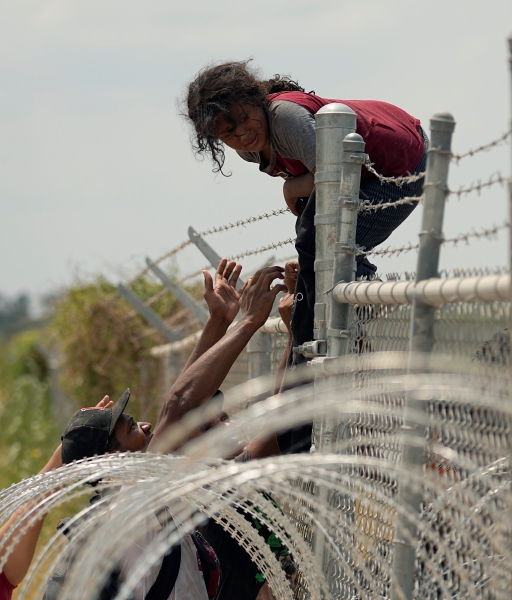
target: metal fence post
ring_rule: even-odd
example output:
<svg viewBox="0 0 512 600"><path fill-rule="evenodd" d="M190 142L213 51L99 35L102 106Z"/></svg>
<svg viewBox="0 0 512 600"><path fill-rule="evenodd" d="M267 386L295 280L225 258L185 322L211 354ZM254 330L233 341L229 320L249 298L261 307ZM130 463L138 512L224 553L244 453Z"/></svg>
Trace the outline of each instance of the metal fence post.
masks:
<svg viewBox="0 0 512 600"><path fill-rule="evenodd" d="M339 103L332 103L321 108L315 115L316 139L316 166L315 179L316 205L315 224L316 250L314 267L315 273L314 340L318 341L314 347L319 355L327 355L327 319L330 314L333 301L332 295L326 292L332 288L333 281L334 255L339 219L338 206L343 155L343 141L348 134L355 132L357 119L355 112L347 106ZM317 419L313 425L315 448L320 450L331 445L332 429L327 426L325 419Z"/></svg>
<svg viewBox="0 0 512 600"><path fill-rule="evenodd" d="M253 336L248 343L247 350L249 369L249 380L264 375L269 375L272 371L271 357L272 349L272 345L271 334L260 331L258 331Z"/></svg>
<svg viewBox="0 0 512 600"><path fill-rule="evenodd" d="M412 473L419 477L423 474L425 459L425 427L418 425L417 421L411 417L411 411L425 411L424 403L406 395L403 427L409 437L413 437L417 443L405 441L402 447L402 458L397 503L408 512L409 518L404 518L402 514L397 516L393 565L394 583L391 596L393 600L403 598L412 599L416 572L416 553L418 538L417 520L420 515L421 505L423 498L421 490L411 488L402 473ZM431 144L429 149L424 187L424 204L418 256L416 283L438 276L439 255L443 238L442 229L447 188L448 172L451 154L451 139L456 124L451 113L435 113L431 120ZM435 308L414 300L411 323L410 352L432 352L435 341L433 332ZM401 594L396 584L400 586Z"/></svg>
<svg viewBox="0 0 512 600"><path fill-rule="evenodd" d="M120 295L124 298L145 318L147 322L160 332L164 338L171 342L179 341L183 337L181 331L177 332L166 327L162 318L153 311L150 307L145 305L141 299L129 289L123 285L119 283L117 290Z"/></svg>
<svg viewBox="0 0 512 600"><path fill-rule="evenodd" d="M188 232L189 238L196 246L210 263L213 268L216 270L221 259L220 255L197 233L193 227L189 227ZM245 282L239 277L236 287L237 291L241 289Z"/></svg>
<svg viewBox="0 0 512 600"><path fill-rule="evenodd" d="M360 204L359 193L361 174L361 166L365 160L365 143L362 137L356 133L351 133L344 138L343 145L343 158L339 202L339 223L337 239L335 246L335 255L331 289L339 282L347 282L355 280L356 266L355 255L357 251L357 247L355 243L357 224L358 211ZM351 306L347 304L340 304L332 299L327 334L327 357L335 357L348 354L350 349L349 331Z"/></svg>
<svg viewBox="0 0 512 600"><path fill-rule="evenodd" d="M331 295L324 293L331 288L334 258L334 250L339 222L338 209L343 151L343 140L350 133L355 132L357 117L353 110L341 103L331 103L322 108L315 114L316 140L316 166L315 179L316 201L315 228L316 242L315 267L315 307L314 340L327 340L327 319L332 301Z"/></svg>
<svg viewBox="0 0 512 600"><path fill-rule="evenodd" d="M204 327L209 317L209 312L194 299L187 291L178 284L172 281L156 264L152 263L150 259L146 257L146 262L149 269L161 280L164 285L186 309L190 311Z"/></svg>
<svg viewBox="0 0 512 600"><path fill-rule="evenodd" d="M315 272L314 342L312 356L323 356L327 355L327 320L331 313L332 295L328 292L332 288L335 248L340 217L339 211L340 183L342 177L343 141L347 135L355 132L357 117L353 110L341 103L333 103L323 107L315 114L316 142L316 161L315 184L316 199L315 230L316 247L314 268ZM332 445L333 425L329 419L319 418L313 422L313 440L317 451L328 451ZM313 542L315 562L325 571L329 558L323 539L315 533ZM330 492L326 487L320 486L315 489L315 496L328 504ZM317 361L324 360L318 357Z"/></svg>

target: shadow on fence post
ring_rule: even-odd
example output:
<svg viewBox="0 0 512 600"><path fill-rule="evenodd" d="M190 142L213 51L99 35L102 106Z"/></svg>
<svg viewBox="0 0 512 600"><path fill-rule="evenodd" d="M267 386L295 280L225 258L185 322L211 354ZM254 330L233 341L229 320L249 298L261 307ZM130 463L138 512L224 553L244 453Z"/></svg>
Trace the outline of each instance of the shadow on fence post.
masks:
<svg viewBox="0 0 512 600"><path fill-rule="evenodd" d="M442 229L444 214L444 206L447 193L448 170L451 156L451 138L456 124L450 113L435 113L431 120L431 144L429 149L424 187L424 204L418 255L416 283L434 277L438 277L438 269L440 249L443 239ZM417 521L420 515L422 499L421 491L411 489L405 481L399 481L398 506L406 508L410 518L406 519L402 514L397 516L393 568L392 600L399 600L403 598L412 599L416 574L416 553L418 541L418 532ZM410 411L425 410L425 403L407 394L405 400L405 407L403 429L411 442L403 441L401 469L421 477L424 471L425 457L425 428L418 425L417 420L410 418ZM410 351L429 353L433 350L435 341L433 332L435 307L426 305L415 299L413 305L410 340Z"/></svg>

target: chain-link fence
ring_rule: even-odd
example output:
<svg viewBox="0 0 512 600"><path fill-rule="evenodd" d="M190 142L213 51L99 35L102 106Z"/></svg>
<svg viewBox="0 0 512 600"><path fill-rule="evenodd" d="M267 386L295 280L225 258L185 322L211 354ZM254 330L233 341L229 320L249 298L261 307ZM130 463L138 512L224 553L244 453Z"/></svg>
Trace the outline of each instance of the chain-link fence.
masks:
<svg viewBox="0 0 512 600"><path fill-rule="evenodd" d="M314 423L313 451L356 457L355 466L338 468L348 484L342 489L321 489L312 481L294 479L297 489L327 499L337 526L334 544L325 544L311 520L304 517L300 502L282 506L291 522L299 529L328 578L332 599L368 598L417 599L463 598L508 598L512 571L509 554L510 527L503 516L511 506L506 493L509 484L510 420L508 410L486 404L487 397L509 399L509 362L510 282L508 270L439 272L440 248L497 237L502 231L510 233L510 224L488 225L447 238L443 234L444 203L451 197L461 199L512 182L498 172L487 179L451 189L448 183L448 165L492 149L508 141L511 130L492 142L456 156L451 151L451 137L455 123L449 113L434 114L426 170L401 177L385 177L376 172L364 151L364 140L355 131L355 114L338 107L317 116L317 145L326 144L317 157L316 194L316 272L315 341L295 349L310 359L317 378L328 378L334 360L345 356L353 367L341 377L359 395L367 393L374 409L345 415L339 420ZM355 244L358 218L379 212L400 210L422 202L423 218L419 239L397 247L362 248ZM255 372L275 373L289 339L274 317L263 327L257 351L248 347L236 361L222 387L223 391L247 380ZM431 365L414 366L417 352L427 353L432 359L443 357L437 368L465 374L471 385L464 388L440 385L394 390L389 378L394 373L431 372ZM393 258L417 251L417 274L393 275L388 282L355 282L355 257ZM190 240L179 245L153 264L174 255L193 242L214 266L220 257L202 238L286 213L285 209L197 232L189 230ZM198 335L155 349L153 355L166 362L166 388L179 373ZM359 185L361 167L383 184L403 190L378 203L360 199ZM401 363L390 369L367 368L367 358L391 352L403 352ZM234 254L236 260L277 249L295 241L291 238ZM422 195L406 195L407 186L424 181ZM302 577L296 598L308 598L308 582ZM363 458L381 460L381 466L363 467ZM406 473L421 483L410 490ZM384 371L389 379L378 392ZM353 130L346 124L353 118Z"/></svg>

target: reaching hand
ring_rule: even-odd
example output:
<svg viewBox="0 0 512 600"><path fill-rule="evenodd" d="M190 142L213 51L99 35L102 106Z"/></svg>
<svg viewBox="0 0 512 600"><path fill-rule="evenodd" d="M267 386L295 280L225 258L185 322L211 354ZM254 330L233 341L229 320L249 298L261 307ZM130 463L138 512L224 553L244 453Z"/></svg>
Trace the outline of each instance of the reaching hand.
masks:
<svg viewBox="0 0 512 600"><path fill-rule="evenodd" d="M108 395L105 395L103 399L96 405L96 407L101 408L111 408L114 404L114 402L110 400Z"/></svg>
<svg viewBox="0 0 512 600"><path fill-rule="evenodd" d="M236 284L238 280L243 266L233 261L229 262L224 257L220 262L215 274L215 285L211 276L207 271L203 271L205 282L205 290L203 296L208 306L211 316L215 318L231 324L239 311L240 305L240 295L236 290Z"/></svg>
<svg viewBox="0 0 512 600"><path fill-rule="evenodd" d="M244 287L241 294L240 304L244 317L252 320L257 327L262 326L267 319L273 306L274 301L278 293L282 291L287 291L286 285L278 284L271 288L272 282L277 279L283 279L283 267L274 266L262 269L249 278Z"/></svg>
<svg viewBox="0 0 512 600"><path fill-rule="evenodd" d="M288 294L281 298L279 302L278 309L280 315L283 321L289 332L292 330L290 325L294 299L294 293Z"/></svg>
<svg viewBox="0 0 512 600"><path fill-rule="evenodd" d="M289 294L294 294L298 275L299 265L297 261L289 261L285 263L284 278L284 282L286 286Z"/></svg>

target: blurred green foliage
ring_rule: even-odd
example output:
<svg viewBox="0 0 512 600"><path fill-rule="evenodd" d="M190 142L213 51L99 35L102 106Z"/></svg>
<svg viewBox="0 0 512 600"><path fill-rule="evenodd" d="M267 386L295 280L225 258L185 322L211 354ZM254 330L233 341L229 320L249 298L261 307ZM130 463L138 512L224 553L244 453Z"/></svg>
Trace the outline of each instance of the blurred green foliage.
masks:
<svg viewBox="0 0 512 600"><path fill-rule="evenodd" d="M95 405L106 393L114 400L128 387L132 390L132 395L145 418L155 417L155 404L159 403L162 392L159 382L159 364L149 354L150 348L166 341L148 325L116 291L114 286L101 277L94 282L76 285L68 290L58 303L51 328L51 339L62 359L62 371L60 382L66 394L82 406ZM162 318L167 319L180 313L181 308L173 296L167 293L160 296L150 305ZM132 289L144 302L157 295L161 287L145 279L140 279L132 285ZM179 326L184 323L184 316L173 324Z"/></svg>
<svg viewBox="0 0 512 600"><path fill-rule="evenodd" d="M164 392L160 383L159 362L150 356L150 348L166 341L144 322L126 301L118 295L114 286L101 277L91 282L75 284L55 300L51 322L43 329L14 334L8 339L0 339L0 490L37 473L49 459L59 442L61 428L55 422L58 415L52 414L51 375L48 362L50 356L57 357L60 364L59 384L67 396L71 413L80 406L94 405L107 393L115 400L127 386L133 391L129 409L133 416L154 421ZM161 286L142 278L130 287L144 301L154 298L151 307L172 327L182 328L184 336L194 331L197 325L190 325L189 316L169 293L161 293ZM58 519L74 514L89 501L83 497L56 509L46 518L36 555L54 533ZM44 583L40 577L28 594L27 600L41 598L36 585ZM201 296L202 285L187 288L197 298Z"/></svg>
<svg viewBox="0 0 512 600"><path fill-rule="evenodd" d="M2 434L0 438L0 487L4 487L38 472L46 462L57 445L58 438L53 422L51 411L47 363L39 345L40 331L28 331L14 337L0 346L0 419Z"/></svg>

